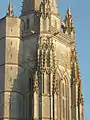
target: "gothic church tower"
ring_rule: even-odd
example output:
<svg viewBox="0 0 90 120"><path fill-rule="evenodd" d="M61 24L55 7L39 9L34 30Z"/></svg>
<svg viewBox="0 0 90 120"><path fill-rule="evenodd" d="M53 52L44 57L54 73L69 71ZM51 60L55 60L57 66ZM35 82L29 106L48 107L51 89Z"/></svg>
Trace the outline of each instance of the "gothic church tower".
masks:
<svg viewBox="0 0 90 120"><path fill-rule="evenodd" d="M84 106L83 101L82 86L80 76L80 72L79 68L77 55L76 51L75 36L75 31L73 18L69 6L64 20L60 18L57 5L57 0L23 0L22 12L20 17L15 17L11 3L9 5L6 16L0 20L0 61L0 119L5 120L46 120L84 120Z"/></svg>
<svg viewBox="0 0 90 120"><path fill-rule="evenodd" d="M12 5L10 2L9 4L6 15L4 18L0 19L0 118L1 120L18 119L23 118L23 110L22 112L23 104L23 95L21 91L21 86L22 86L19 78L17 77L22 73L23 69L22 64L21 66L22 61L23 43L21 39L21 19L19 17L15 17L14 14L13 10Z"/></svg>

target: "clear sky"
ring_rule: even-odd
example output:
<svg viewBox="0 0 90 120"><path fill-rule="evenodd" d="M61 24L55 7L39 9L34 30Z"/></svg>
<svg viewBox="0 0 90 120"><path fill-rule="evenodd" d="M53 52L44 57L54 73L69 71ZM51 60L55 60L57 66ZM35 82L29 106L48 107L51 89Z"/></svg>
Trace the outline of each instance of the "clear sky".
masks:
<svg viewBox="0 0 90 120"><path fill-rule="evenodd" d="M76 40L77 50L79 61L80 68L81 74L82 84L83 88L84 100L85 107L84 105L85 111L85 120L90 120L90 92L89 94L90 90L90 75L89 77L90 71L90 0L58 0L58 5L60 13L61 18L63 19L67 9L68 5L72 6L71 7L71 11L74 19L76 32ZM1 0L0 3L0 17L4 16L9 2L11 0ZM15 15L20 15L21 5L21 0L12 0L13 6L15 13Z"/></svg>

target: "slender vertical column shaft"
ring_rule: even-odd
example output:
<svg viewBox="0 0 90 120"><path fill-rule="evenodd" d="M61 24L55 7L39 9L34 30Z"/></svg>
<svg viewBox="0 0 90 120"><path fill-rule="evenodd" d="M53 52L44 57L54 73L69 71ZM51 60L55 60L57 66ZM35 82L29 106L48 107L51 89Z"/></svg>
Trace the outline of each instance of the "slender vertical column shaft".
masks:
<svg viewBox="0 0 90 120"><path fill-rule="evenodd" d="M34 119L39 119L39 102L38 95L35 91L34 96Z"/></svg>
<svg viewBox="0 0 90 120"><path fill-rule="evenodd" d="M58 118L58 108L57 110L58 106L58 102L57 99L58 97L56 93L54 95L54 119L57 120Z"/></svg>

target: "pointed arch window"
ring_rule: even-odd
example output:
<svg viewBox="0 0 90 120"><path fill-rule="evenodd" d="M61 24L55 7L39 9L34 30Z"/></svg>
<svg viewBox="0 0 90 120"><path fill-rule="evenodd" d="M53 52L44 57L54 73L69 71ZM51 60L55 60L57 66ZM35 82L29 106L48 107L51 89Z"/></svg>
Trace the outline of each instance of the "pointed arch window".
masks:
<svg viewBox="0 0 90 120"><path fill-rule="evenodd" d="M65 118L65 100L63 98L63 118Z"/></svg>
<svg viewBox="0 0 90 120"><path fill-rule="evenodd" d="M45 67L46 59L45 61L46 57L46 53L44 49L43 54L43 67Z"/></svg>
<svg viewBox="0 0 90 120"><path fill-rule="evenodd" d="M70 109L70 104L69 97L70 99L69 94L70 90L69 92L70 87L69 82L69 78L68 73L64 73L63 77L61 73L61 77L60 74L60 70L59 72L60 79L59 86L60 86L59 90L60 94L59 92L60 100L60 115L62 120L69 120L70 118L70 112L69 112L71 108Z"/></svg>

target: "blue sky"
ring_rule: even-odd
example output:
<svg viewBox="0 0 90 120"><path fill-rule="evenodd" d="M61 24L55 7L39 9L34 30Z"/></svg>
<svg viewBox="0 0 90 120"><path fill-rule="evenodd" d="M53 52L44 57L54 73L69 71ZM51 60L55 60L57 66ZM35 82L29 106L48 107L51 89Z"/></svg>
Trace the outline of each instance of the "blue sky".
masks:
<svg viewBox="0 0 90 120"><path fill-rule="evenodd" d="M58 0L58 5L60 13L60 17L63 19L65 15L68 5L72 6L71 7L71 11L74 19L76 32L76 42L78 55L79 59L79 63L80 67L81 75L83 90L84 97L84 101L85 107L84 105L85 113L85 120L90 120L89 116L90 112L89 113L90 107L90 92L89 94L90 88L90 76L89 78L90 70L90 66L89 68L90 64L90 12L89 14L90 10L90 0ZM1 0L0 3L0 17L4 16L9 2L9 0ZM20 15L21 5L21 0L12 0L13 6L15 13L15 15Z"/></svg>

